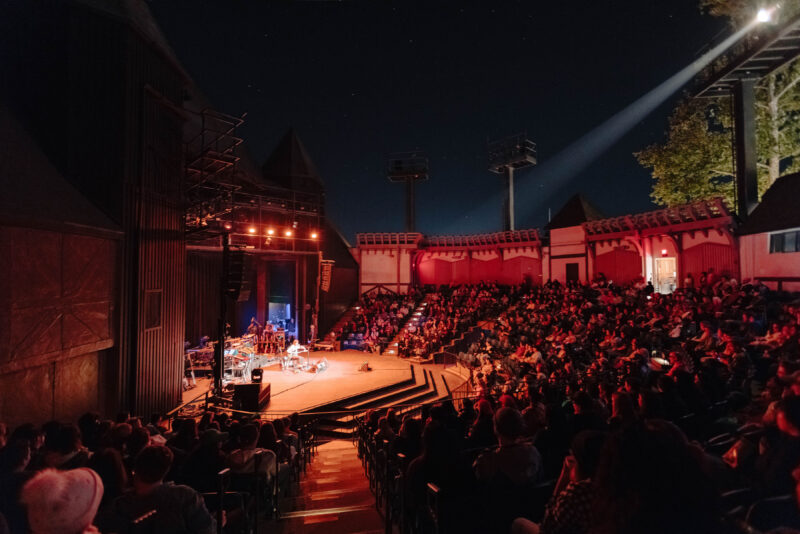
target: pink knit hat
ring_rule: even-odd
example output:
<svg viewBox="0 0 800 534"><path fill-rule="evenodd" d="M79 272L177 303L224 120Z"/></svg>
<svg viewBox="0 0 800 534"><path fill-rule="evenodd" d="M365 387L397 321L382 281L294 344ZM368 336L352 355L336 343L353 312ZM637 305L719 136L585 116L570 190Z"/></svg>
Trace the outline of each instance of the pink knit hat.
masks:
<svg viewBox="0 0 800 534"><path fill-rule="evenodd" d="M103 485L99 475L89 468L80 468L72 470L64 471L49 469L41 471L24 485L21 495L21 501L26 505L31 532L35 534L76 534L81 532L92 524L103 495Z"/></svg>

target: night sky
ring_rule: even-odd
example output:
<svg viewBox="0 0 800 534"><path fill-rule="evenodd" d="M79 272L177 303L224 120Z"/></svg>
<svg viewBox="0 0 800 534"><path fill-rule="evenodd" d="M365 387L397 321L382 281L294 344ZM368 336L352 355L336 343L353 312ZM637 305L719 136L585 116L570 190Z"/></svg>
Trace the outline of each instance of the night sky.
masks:
<svg viewBox="0 0 800 534"><path fill-rule="evenodd" d="M289 127L294 127L321 173L327 192L327 214L349 240L356 232L404 231L404 186L387 182L384 171L387 154L421 148L430 159L431 179L417 187L417 230L427 234L488 232L501 230L501 178L487 171L486 142L524 131L536 143L541 164L690 62L728 30L725 21L700 13L697 0L627 0L448 2L336 2L332 1L152 0L148 4L182 63L217 109L230 114L248 113L242 136L260 166ZM548 207L555 213L571 195L579 191L608 216L652 209L649 172L640 167L631 153L663 138L674 97L641 123L584 171L568 180L554 171L545 176L535 168L517 175L517 228L540 227L547 222Z"/></svg>

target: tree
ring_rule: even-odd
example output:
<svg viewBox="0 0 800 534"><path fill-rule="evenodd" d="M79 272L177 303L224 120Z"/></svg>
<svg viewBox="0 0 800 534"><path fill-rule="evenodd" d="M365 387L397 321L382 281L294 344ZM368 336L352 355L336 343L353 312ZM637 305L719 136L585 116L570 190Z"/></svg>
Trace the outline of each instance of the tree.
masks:
<svg viewBox="0 0 800 534"><path fill-rule="evenodd" d="M651 196L658 205L672 205L719 195L724 197L730 206L734 206L733 164L730 97L720 97L715 99L693 100L688 97L679 103L670 118L666 142L652 145L634 154L640 164L651 170L654 181ZM759 194L763 193L779 176L800 170L800 59L796 59L759 81L756 91L757 131ZM728 17L734 27L747 24L761 6L753 0L701 0L701 7L713 15ZM781 18L791 17L800 12L800 0L788 0L781 5Z"/></svg>
<svg viewBox="0 0 800 534"><path fill-rule="evenodd" d="M660 205L675 205L715 196L722 196L730 203L733 198L732 176L733 171L729 108L717 106L711 101L686 98L677 105L669 120L668 140L664 143L653 145L635 154L640 164L651 169L654 180L651 196L654 202Z"/></svg>

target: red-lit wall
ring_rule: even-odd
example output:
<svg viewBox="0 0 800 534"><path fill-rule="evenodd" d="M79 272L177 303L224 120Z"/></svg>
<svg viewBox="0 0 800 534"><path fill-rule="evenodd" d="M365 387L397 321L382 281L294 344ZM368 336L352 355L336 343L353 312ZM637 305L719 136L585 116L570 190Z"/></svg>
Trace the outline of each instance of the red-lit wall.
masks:
<svg viewBox="0 0 800 534"><path fill-rule="evenodd" d="M613 281L618 284L626 284L642 277L642 259L639 253L635 251L622 248L618 248L602 254L598 254L595 258L594 269L595 277L601 273L609 280Z"/></svg>
<svg viewBox="0 0 800 534"><path fill-rule="evenodd" d="M417 273L419 283L426 285L454 285L492 281L504 284L517 284L527 280L537 283L541 283L541 260L534 257L504 253L502 257L499 252L472 252L462 251L444 253L424 252L418 264Z"/></svg>
<svg viewBox="0 0 800 534"><path fill-rule="evenodd" d="M716 273L731 275L738 278L739 272L737 258L737 250L731 245L705 242L683 250L683 265L684 271L683 278L687 273L691 273L696 281L701 273L706 272L712 267Z"/></svg>

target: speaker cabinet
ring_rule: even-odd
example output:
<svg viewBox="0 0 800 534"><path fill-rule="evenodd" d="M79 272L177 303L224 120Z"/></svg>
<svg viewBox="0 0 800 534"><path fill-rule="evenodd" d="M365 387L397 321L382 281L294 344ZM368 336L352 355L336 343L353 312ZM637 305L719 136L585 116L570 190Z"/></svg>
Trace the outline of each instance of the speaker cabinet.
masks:
<svg viewBox="0 0 800 534"><path fill-rule="evenodd" d="M241 384L234 385L233 408L237 410L256 412L265 407L270 402L271 388L271 383L259 382L261 383Z"/></svg>

